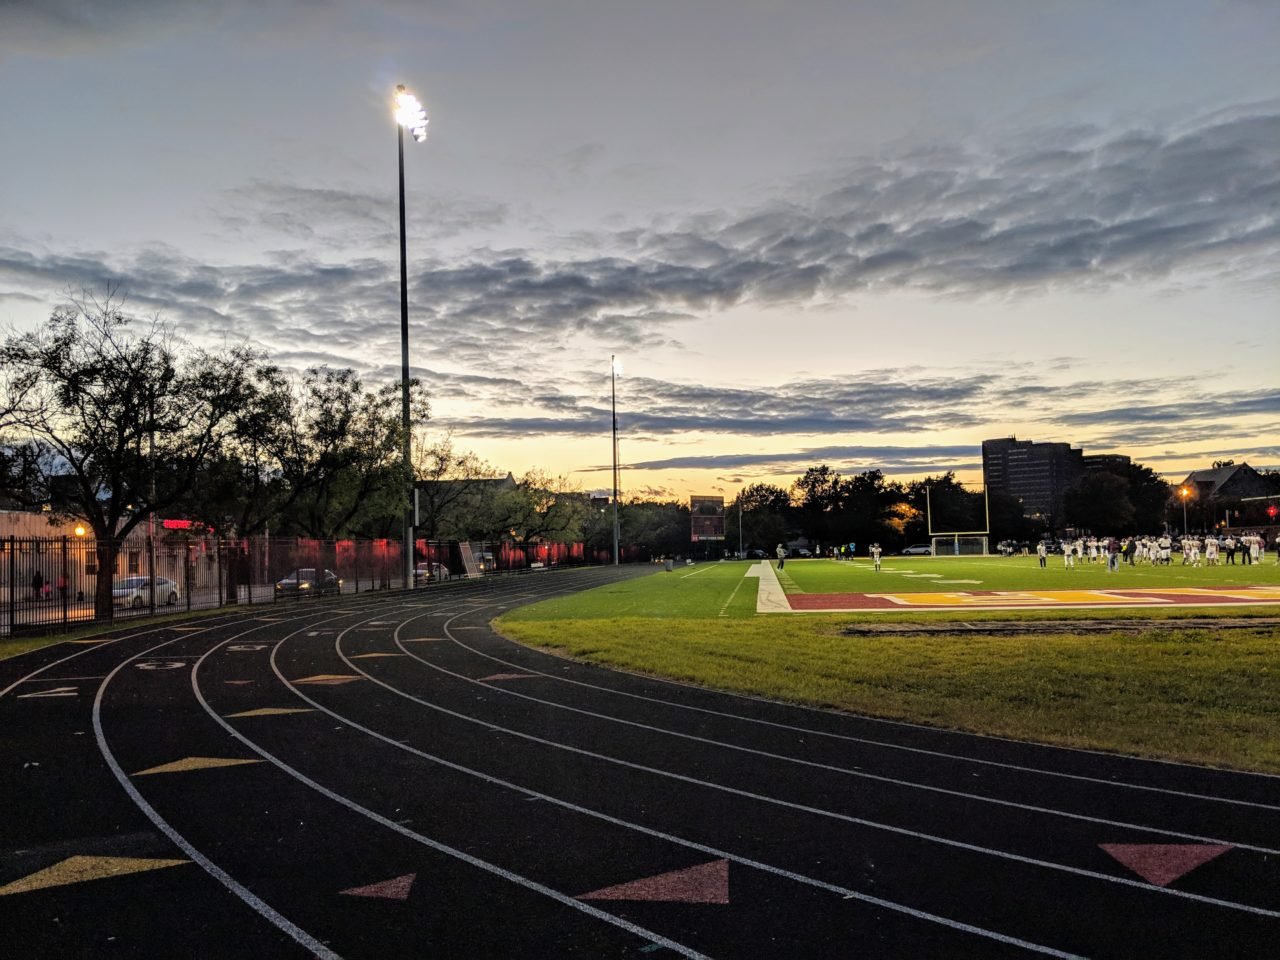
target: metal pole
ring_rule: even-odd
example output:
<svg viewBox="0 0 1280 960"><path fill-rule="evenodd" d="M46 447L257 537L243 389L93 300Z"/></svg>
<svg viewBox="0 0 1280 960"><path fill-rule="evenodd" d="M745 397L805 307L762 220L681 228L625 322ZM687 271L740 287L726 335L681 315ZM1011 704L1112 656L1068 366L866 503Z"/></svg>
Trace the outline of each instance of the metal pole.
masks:
<svg viewBox="0 0 1280 960"><path fill-rule="evenodd" d="M403 455L404 479L408 487L403 526L402 567L405 588L410 587L413 567L413 475L411 457L408 322L406 223L404 176L404 151L403 124L397 123L399 190L401 349Z"/></svg>
<svg viewBox="0 0 1280 960"><path fill-rule="evenodd" d="M620 563L619 554L619 517L618 510L619 484L616 405L616 357L611 354L611 402L612 424L612 450L613 466L612 470L613 530L612 538L613 550L613 563L616 567Z"/></svg>

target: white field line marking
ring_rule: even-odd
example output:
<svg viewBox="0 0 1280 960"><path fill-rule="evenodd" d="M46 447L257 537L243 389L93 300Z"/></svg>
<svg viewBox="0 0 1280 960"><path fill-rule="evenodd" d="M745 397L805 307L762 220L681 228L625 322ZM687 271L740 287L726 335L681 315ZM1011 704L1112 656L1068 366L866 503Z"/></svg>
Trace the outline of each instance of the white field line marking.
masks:
<svg viewBox="0 0 1280 960"><path fill-rule="evenodd" d="M751 755L871 781L984 803L1090 823L1210 844L1224 844L1269 855L1280 855L1280 850L1213 837L1191 834L1175 830L1101 818L915 782L812 761L704 737L599 713L543 699L504 687L492 687L410 654L430 668L446 675L491 689L496 689L523 700L608 722Z"/></svg>
<svg viewBox="0 0 1280 960"><path fill-rule="evenodd" d="M94 701L92 719L98 746L108 766L124 790L148 819L192 860L261 916L320 958L340 960L340 956L280 914L207 858L170 825L143 797L120 766L107 744L101 720L101 708L106 689L111 680L133 660L176 641L171 639L120 663L99 687ZM238 636L244 636L258 628L254 627Z"/></svg>
<svg viewBox="0 0 1280 960"><path fill-rule="evenodd" d="M374 677L352 663L351 669L363 674L375 684L398 696L432 710L485 728L490 731L505 733L541 745L700 787L780 807L958 849L982 855L1162 894L1268 917L1280 918L1280 912L1168 888L1012 853L797 803L656 768L556 742L451 710L410 694ZM405 653L413 654L401 646Z"/></svg>
<svg viewBox="0 0 1280 960"><path fill-rule="evenodd" d="M746 580L745 576L739 579L729 597L722 606L718 615L720 617L727 617L727 611L738 591Z"/></svg>
<svg viewBox="0 0 1280 960"><path fill-rule="evenodd" d="M565 683L640 701L654 703L669 707L787 731L904 752L1093 784L1275 811L1280 811L1280 805L1264 803L1131 783L973 757L958 754L821 730L797 725L765 720L615 689L536 670L481 651L450 635L451 642L474 654L499 664L532 672ZM900 721L858 717L867 721L938 733L937 729ZM1053 747L1048 749L1098 755L1113 759L1116 755L1077 748ZM773 701L739 694L716 692L720 695L778 705ZM1187 766L1173 761L1128 758L1140 763L1153 763L1165 766ZM1023 742L979 734L963 734L975 738L1017 743ZM682 687L688 686L677 681L645 676L645 678ZM1273 779L1274 775L1251 773L1237 775ZM1190 768L1202 773L1202 768ZM693 688L704 693L704 688Z"/></svg>
<svg viewBox="0 0 1280 960"><path fill-rule="evenodd" d="M289 776L330 800L390 830L431 849L547 897L567 906L694 960L711 960L701 953L615 915L599 909L521 875L512 872L419 833L329 789L288 764L248 738L214 711L203 696L197 681L197 673L204 659L197 663L192 675L193 693L208 715L217 722L235 739ZM297 694L296 687L279 671L274 654L284 640L277 642L272 651L272 667L278 678ZM338 956L326 951L321 956Z"/></svg>
<svg viewBox="0 0 1280 960"><path fill-rule="evenodd" d="M325 706L289 684L292 692L305 702L352 728L417 757L490 784L524 794L527 799L544 801L567 810L622 828L740 864L747 867L840 895L844 899L852 899L997 941L1046 955L1062 958L1072 958L1077 956L993 931L862 893L730 852L609 815L436 756L385 735ZM275 667L275 653L285 641L281 639L273 650L271 664L282 681L289 683ZM351 663L340 648L340 637L334 648L344 661Z"/></svg>
<svg viewBox="0 0 1280 960"><path fill-rule="evenodd" d="M691 572L682 575L679 579L685 579L714 568L709 565L705 565L696 568Z"/></svg>

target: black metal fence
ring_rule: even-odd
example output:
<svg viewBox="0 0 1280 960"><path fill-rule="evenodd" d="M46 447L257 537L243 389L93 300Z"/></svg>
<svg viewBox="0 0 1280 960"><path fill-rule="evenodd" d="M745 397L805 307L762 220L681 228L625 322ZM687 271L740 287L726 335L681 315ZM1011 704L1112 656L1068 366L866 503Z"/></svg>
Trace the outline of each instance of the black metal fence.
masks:
<svg viewBox="0 0 1280 960"><path fill-rule="evenodd" d="M100 545L90 537L0 538L0 634L61 629L157 613L248 604L298 602L327 593L351 594L405 587L400 540L330 540L254 537L229 539L183 535L157 537L153 548L146 536ZM608 558L577 544L456 543L418 540L415 544L412 586L423 587L444 579L560 566L608 562Z"/></svg>

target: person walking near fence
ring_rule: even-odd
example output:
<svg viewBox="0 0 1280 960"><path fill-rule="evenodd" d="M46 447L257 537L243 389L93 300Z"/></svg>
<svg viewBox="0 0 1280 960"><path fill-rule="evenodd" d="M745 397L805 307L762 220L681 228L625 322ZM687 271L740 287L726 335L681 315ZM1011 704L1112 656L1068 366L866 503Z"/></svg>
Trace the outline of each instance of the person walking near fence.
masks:
<svg viewBox="0 0 1280 960"><path fill-rule="evenodd" d="M41 572L38 570L33 573L31 582L32 596L32 600L41 600L44 587L44 579Z"/></svg>

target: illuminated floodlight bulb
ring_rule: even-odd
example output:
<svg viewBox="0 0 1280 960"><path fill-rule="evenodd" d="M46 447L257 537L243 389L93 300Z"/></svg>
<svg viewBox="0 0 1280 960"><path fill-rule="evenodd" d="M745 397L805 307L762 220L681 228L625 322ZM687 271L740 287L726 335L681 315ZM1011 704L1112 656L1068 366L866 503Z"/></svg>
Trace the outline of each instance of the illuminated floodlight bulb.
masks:
<svg viewBox="0 0 1280 960"><path fill-rule="evenodd" d="M623 371L621 360L615 356L611 356L611 369L613 374L618 375L622 375Z"/></svg>
<svg viewBox="0 0 1280 960"><path fill-rule="evenodd" d="M395 101L396 105L396 119L398 123L410 132L416 142L421 142L426 139L428 120L425 109L414 95L407 90L404 85L398 85L396 89Z"/></svg>

